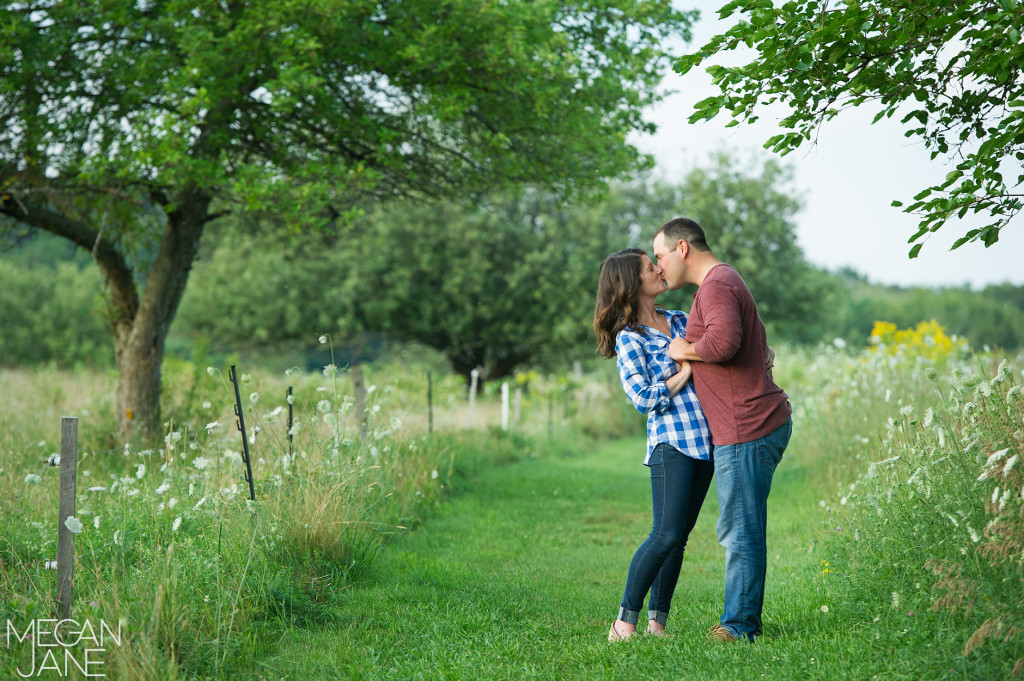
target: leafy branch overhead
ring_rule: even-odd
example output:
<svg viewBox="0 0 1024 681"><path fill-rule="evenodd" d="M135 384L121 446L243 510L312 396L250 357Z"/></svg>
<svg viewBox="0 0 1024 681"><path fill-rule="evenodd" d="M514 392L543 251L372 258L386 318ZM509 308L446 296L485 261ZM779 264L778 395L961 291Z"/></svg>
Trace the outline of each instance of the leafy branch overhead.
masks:
<svg viewBox="0 0 1024 681"><path fill-rule="evenodd" d="M722 93L698 102L690 122L712 119L724 111L733 119L728 125L757 121L759 107L777 102L788 105L791 113L779 123L785 130L767 140L765 147L783 156L813 138L818 127L846 109L870 103L879 109L874 121L899 115L907 137L921 139L933 158L944 157L953 167L943 182L922 189L909 203L894 200L893 205L919 217L919 229L910 238L910 257L917 257L926 237L951 220L978 213L983 223L955 241L953 248L978 239L987 247L998 241L1001 230L1020 212L1024 195L1024 81L1021 71L1024 60L1024 1L1004 0L947 3L943 0L871 0L837 3L815 0L794 0L777 7L769 0L733 0L718 11L723 19L742 12L743 17L725 33L715 36L696 53L677 60L674 69L682 75L718 54L745 48L756 50L757 58L742 66L709 65L706 69Z"/></svg>

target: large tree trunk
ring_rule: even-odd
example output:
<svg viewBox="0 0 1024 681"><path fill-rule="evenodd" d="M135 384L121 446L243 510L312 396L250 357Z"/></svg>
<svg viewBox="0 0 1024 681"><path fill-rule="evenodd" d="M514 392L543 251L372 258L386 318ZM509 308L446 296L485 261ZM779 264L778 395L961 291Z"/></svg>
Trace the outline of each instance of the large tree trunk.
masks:
<svg viewBox="0 0 1024 681"><path fill-rule="evenodd" d="M184 292L191 266L198 252L202 231L208 216L209 198L195 191L182 198L179 208L168 215L168 224L154 265L147 278L143 294L133 314L130 306L119 309L116 303L113 333L119 376L117 392L118 432L121 441L142 446L156 445L163 433L160 404L162 381L162 366L166 337ZM120 296L114 290L114 284L109 276L107 281L115 302Z"/></svg>

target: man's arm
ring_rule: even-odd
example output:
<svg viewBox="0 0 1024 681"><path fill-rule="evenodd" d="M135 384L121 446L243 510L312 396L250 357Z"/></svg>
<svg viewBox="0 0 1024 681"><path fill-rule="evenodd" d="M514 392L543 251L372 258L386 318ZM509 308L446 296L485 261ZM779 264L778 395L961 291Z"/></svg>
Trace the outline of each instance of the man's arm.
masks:
<svg viewBox="0 0 1024 681"><path fill-rule="evenodd" d="M717 282L705 283L701 302L705 331L703 335L687 352L702 361L710 363L724 363L731 359L738 351L742 342L743 329L740 303L731 287Z"/></svg>

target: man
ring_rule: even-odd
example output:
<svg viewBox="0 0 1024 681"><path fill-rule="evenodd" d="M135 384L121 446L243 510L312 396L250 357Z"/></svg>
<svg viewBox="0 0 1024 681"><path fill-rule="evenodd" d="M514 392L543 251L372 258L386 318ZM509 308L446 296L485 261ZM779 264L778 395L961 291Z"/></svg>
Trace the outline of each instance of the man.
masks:
<svg viewBox="0 0 1024 681"><path fill-rule="evenodd" d="M767 504L773 473L787 447L792 430L791 407L786 394L772 380L766 334L750 291L737 271L719 260L709 248L702 228L691 219L677 218L663 225L654 238L654 252L669 290L693 283L699 287L689 316L686 337L673 339L668 352L673 359L693 361L693 378L697 395L709 424L720 514L717 526L718 541L724 547L726 563L724 613L719 624L712 628L711 637L725 641L742 640L753 641L761 634L767 555Z"/></svg>

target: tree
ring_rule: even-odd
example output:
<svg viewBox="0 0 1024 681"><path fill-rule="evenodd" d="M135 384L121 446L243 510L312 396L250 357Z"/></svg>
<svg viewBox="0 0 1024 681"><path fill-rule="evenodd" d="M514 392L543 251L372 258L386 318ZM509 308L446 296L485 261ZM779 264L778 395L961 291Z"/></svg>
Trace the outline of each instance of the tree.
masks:
<svg viewBox="0 0 1024 681"><path fill-rule="evenodd" d="M0 22L0 228L46 230L88 249L105 278L119 378L117 393L119 436L152 441L158 433L161 365L167 332L180 302L204 230L225 213L242 210L272 215L287 229L323 230L344 223L356 196L457 195L512 183L537 182L571 194L645 163L624 139L629 130L646 129L641 109L658 99L657 85L669 37L686 36L693 14L674 11L669 2L546 0L530 3L482 3L475 0L414 0L398 3L329 0L116 2L28 0L6 4Z"/></svg>
<svg viewBox="0 0 1024 681"><path fill-rule="evenodd" d="M784 155L814 137L819 126L846 109L872 102L880 108L873 122L901 113L907 136L921 139L934 157L948 156L956 165L942 183L923 189L903 211L920 216L919 229L911 238L910 258L917 257L926 237L952 218L981 213L988 223L968 231L952 247L980 239L988 247L998 241L1000 230L1021 211L1024 150L1024 46L1020 33L1024 24L1024 4L1017 0L976 0L950 3L939 0L854 0L831 7L828 0L793 0L777 7L769 0L733 0L718 12L724 19L739 11L747 15L725 33L714 37L696 53L677 60L674 69L681 74L719 54L745 46L755 49L758 58L741 67L707 66L722 94L699 101L690 122L713 118L724 110L733 118L731 124L756 121L759 106L777 101L789 105L791 112L779 125L789 131L771 137L764 146Z"/></svg>

